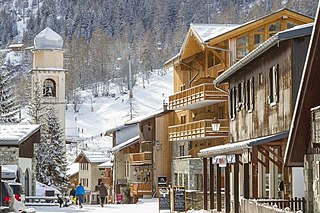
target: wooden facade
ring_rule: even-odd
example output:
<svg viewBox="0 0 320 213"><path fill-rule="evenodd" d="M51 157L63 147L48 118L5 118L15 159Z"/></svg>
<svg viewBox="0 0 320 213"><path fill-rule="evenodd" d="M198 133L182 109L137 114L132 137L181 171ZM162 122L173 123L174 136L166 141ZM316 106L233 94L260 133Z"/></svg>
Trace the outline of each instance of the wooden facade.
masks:
<svg viewBox="0 0 320 213"><path fill-rule="evenodd" d="M294 178L302 178L294 176L290 169L284 167L284 153L287 143L288 132L291 124L296 97L303 69L303 66L295 66L299 64L304 64L308 49L312 25L306 25L298 29L280 33L271 40L261 45L259 50L252 52L243 60L236 64L214 81L218 84L228 82L230 93L229 99L230 107L230 142L235 144L234 148L227 144L224 155L234 155L236 158L240 156L243 163L242 167L237 161L228 163L226 167L231 167L234 176L233 189L234 200L242 195L246 198L292 198L294 195L292 183ZM249 179L250 184L245 184L240 187L240 192L234 189L239 189L239 183L235 181L241 176L243 175L245 179ZM223 153L212 150L211 154L206 154L207 157L214 157ZM250 155L250 160L244 158L244 147ZM280 184L283 184L281 191L277 190ZM239 204L239 200L234 205L235 209ZM245 147L240 146L248 141ZM240 166L240 172L235 173ZM238 142L240 147L235 147ZM299 48L299 54L295 53ZM247 169L251 167L251 172ZM224 203L228 203L227 199Z"/></svg>
<svg viewBox="0 0 320 213"><path fill-rule="evenodd" d="M198 154L195 154L195 151L227 143L231 141L238 141L242 138L254 138L254 135L267 135L266 129L261 127L265 120L269 119L270 124L274 120L288 116L292 116L292 109L288 109L287 106L291 106L291 102L287 105L274 111L269 118L264 114L248 115L244 115L242 120L232 121L229 126L229 108L230 102L225 98L229 95L227 83L215 88L212 82L226 70L235 63L279 31L301 24L312 22L311 18L305 16L286 9L283 9L272 14L250 22L240 25L208 25L207 27L213 27L212 36L204 35L202 30L204 26L196 25L191 25L190 29L178 56L167 62L166 66L174 66L174 95L170 96L168 105L170 109L175 110L174 123L169 129L169 139L173 144L173 158L174 164L172 181L173 185L194 181L200 177L189 172L180 175L179 171L186 171L178 167L180 161L182 165L189 158L189 166L194 162L193 158L198 158ZM288 130L290 124L290 120L284 120L282 126L276 127L270 127L270 133L282 132L279 129L284 129ZM204 209L208 209L207 194L207 173L203 173L204 199ZM214 118L218 118L221 124L221 129L217 132L213 132L210 123ZM264 102L259 102L264 109L265 96L259 96L259 94L254 93L259 100ZM283 50L283 59L288 63L291 59L286 56L288 49ZM246 108L239 105L238 117L241 117L241 107ZM291 100L292 96L283 93L283 95ZM258 82L259 77L255 77L254 83ZM285 82L283 82L284 86L289 87ZM241 74L239 78L245 78ZM208 171L204 167L202 171ZM264 86L260 86L262 91ZM209 208L213 208L212 203ZM179 181L181 178L186 180ZM260 64L256 63L254 67ZM229 138L230 131L232 134ZM279 112L279 116L275 113ZM238 125L240 121L240 128Z"/></svg>

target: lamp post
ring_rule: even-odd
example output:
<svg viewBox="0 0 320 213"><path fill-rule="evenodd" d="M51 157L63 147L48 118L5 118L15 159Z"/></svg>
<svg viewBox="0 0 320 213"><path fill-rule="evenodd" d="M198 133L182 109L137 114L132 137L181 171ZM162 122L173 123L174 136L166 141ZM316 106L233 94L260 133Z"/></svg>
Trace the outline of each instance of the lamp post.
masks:
<svg viewBox="0 0 320 213"><path fill-rule="evenodd" d="M213 132L219 132L220 126L220 122L215 116L212 122L212 128Z"/></svg>

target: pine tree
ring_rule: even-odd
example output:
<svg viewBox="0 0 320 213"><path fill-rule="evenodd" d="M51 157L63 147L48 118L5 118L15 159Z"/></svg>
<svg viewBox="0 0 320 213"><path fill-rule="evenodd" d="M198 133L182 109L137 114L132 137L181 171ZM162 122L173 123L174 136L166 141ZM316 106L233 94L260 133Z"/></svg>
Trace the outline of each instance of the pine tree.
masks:
<svg viewBox="0 0 320 213"><path fill-rule="evenodd" d="M33 124L41 124L41 122L46 112L46 109L44 104L43 103L42 97L41 86L39 80L37 80L33 85L33 97L32 97L30 105L28 106L29 110L28 114L30 115L31 119Z"/></svg>
<svg viewBox="0 0 320 213"><path fill-rule="evenodd" d="M5 66L0 67L0 123L15 123L19 120L15 117L18 113L19 109L19 107L15 99L14 92L12 85L11 86L12 77L11 73L6 70Z"/></svg>
<svg viewBox="0 0 320 213"><path fill-rule="evenodd" d="M65 192L68 184L68 179L66 175L67 166L66 153L66 149L65 144L63 140L63 133L59 122L55 112L53 109L49 109L45 121L42 126L41 142L38 146L36 151L37 155L37 164L36 168L37 174L37 180L48 185L55 186L60 190Z"/></svg>

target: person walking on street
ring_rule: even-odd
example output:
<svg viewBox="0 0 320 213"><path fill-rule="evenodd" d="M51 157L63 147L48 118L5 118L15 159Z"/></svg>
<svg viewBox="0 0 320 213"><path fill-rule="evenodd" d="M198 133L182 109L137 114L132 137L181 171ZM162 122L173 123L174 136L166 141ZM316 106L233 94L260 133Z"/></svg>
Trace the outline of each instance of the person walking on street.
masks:
<svg viewBox="0 0 320 213"><path fill-rule="evenodd" d="M79 183L79 184L76 188L76 195L78 202L80 208L83 208L83 204L82 206L84 196L85 194L85 190L81 183Z"/></svg>
<svg viewBox="0 0 320 213"><path fill-rule="evenodd" d="M76 200L76 192L74 187L73 187L70 192L70 197L73 203L76 204L77 203Z"/></svg>
<svg viewBox="0 0 320 213"><path fill-rule="evenodd" d="M103 182L101 182L99 186L99 193L100 199L100 203L103 208L105 200L105 199L107 195L107 188Z"/></svg>

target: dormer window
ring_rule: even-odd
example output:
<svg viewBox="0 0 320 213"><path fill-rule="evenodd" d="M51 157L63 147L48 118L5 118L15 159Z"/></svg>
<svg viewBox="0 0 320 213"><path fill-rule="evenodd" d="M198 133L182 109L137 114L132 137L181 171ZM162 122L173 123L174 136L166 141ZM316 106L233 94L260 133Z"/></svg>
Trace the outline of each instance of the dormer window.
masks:
<svg viewBox="0 0 320 213"><path fill-rule="evenodd" d="M44 82L43 87L43 96L46 97L56 97L56 85L54 81L55 80L50 79L46 79Z"/></svg>

